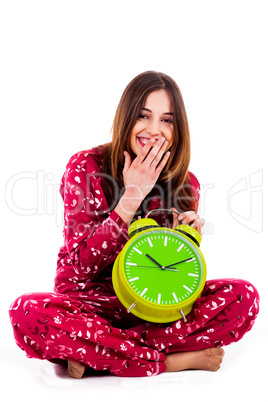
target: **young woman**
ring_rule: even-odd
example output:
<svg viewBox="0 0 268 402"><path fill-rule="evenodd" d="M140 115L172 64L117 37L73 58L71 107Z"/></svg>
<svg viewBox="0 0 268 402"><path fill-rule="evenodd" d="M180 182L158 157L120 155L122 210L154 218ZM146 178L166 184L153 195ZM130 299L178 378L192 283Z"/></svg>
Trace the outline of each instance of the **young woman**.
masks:
<svg viewBox="0 0 268 402"><path fill-rule="evenodd" d="M10 315L16 341L19 347L27 353L27 357L68 362L67 374L76 378L81 378L86 368L105 370L117 376L149 376L167 372L188 369L218 370L224 355L222 347L239 340L253 325L258 312L259 296L253 285L244 280L224 279L207 281L204 290L187 319L187 323L180 320L166 324L158 324L146 322L127 312L114 293L111 278L113 262L128 240L127 229L132 220L144 215L152 209L166 207L178 210L181 214L164 215L160 210L154 217L160 225L174 227L179 223L192 224L200 233L204 222L197 213L199 184L194 175L188 171L190 156L190 143L188 123L182 96L176 83L168 76L159 72L148 71L137 76L129 83L122 96L115 115L112 142L74 155L69 161L59 189L64 202L65 221L64 228L64 245L59 252L54 293L30 293L17 298L10 307Z"/></svg>

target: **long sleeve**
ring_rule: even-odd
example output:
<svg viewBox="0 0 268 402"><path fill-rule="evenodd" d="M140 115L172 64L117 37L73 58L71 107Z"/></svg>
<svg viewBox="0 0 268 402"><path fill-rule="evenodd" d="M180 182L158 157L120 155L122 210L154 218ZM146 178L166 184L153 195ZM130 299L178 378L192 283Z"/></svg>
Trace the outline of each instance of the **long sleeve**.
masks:
<svg viewBox="0 0 268 402"><path fill-rule="evenodd" d="M65 247L68 252L70 261L73 266L87 275L88 279L92 279L99 274L101 270L114 261L128 239L127 230L127 225L115 211L110 212L108 206L103 189L105 185L103 176L101 173L101 167L97 162L101 163L101 158L98 162L97 156L88 152L80 152L72 157L67 166L62 181L60 190L64 201L64 233Z"/></svg>
<svg viewBox="0 0 268 402"><path fill-rule="evenodd" d="M189 171L188 173L189 175L189 183L192 189L193 195L193 209L198 210L200 197L200 184L198 180L194 174Z"/></svg>

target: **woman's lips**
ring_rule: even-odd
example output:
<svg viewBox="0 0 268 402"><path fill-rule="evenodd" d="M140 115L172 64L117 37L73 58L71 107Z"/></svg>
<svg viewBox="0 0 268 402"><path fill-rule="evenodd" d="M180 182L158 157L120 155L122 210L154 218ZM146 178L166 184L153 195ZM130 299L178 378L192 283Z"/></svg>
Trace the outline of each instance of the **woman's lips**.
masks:
<svg viewBox="0 0 268 402"><path fill-rule="evenodd" d="M138 137L138 139L139 143L143 146L145 146L145 144L150 140L148 138L140 137Z"/></svg>
<svg viewBox="0 0 268 402"><path fill-rule="evenodd" d="M152 138L141 137L137 137L140 144L143 146ZM159 139L155 139L156 141Z"/></svg>

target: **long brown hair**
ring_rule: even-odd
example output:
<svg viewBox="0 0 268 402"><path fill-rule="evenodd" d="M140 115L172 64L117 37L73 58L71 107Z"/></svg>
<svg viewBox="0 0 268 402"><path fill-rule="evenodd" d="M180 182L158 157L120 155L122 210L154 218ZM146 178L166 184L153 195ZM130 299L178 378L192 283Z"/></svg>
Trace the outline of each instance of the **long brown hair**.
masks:
<svg viewBox="0 0 268 402"><path fill-rule="evenodd" d="M169 186L170 188L169 197L172 197L174 205L182 211L193 209L194 201L193 191L189 181L188 168L190 160L190 139L188 121L184 103L179 87L173 79L167 75L159 72L151 71L147 71L135 77L126 87L122 95L117 108L112 128L113 137L111 143L106 144L104 151L104 173L111 175L116 181L120 190L124 188L123 174L124 160L124 150L128 151L133 161L136 156L131 149L130 144L130 139L132 130L145 104L146 98L151 92L163 89L169 94L173 108L173 142L170 150L171 154L168 161L157 182L157 187L161 186L165 192ZM111 183L106 183L109 199L114 200L119 200L119 195L115 188Z"/></svg>

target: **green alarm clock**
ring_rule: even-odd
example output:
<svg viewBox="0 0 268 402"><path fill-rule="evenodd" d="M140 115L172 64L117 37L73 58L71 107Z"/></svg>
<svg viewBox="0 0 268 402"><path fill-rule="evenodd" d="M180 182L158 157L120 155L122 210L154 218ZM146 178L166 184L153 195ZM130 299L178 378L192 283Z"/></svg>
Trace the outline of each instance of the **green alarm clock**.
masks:
<svg viewBox="0 0 268 402"><path fill-rule="evenodd" d="M136 316L146 321L161 323L176 321L181 318L186 322L186 317L190 312L196 299L201 295L206 279L206 264L203 256L199 248L201 239L199 232L189 225L180 225L172 229L164 227L159 227L155 220L148 218L149 214L160 209L150 211L145 218L137 220L129 226L128 233L130 238L115 260L112 275L113 287L118 298L127 310ZM176 212L168 209L172 213Z"/></svg>

